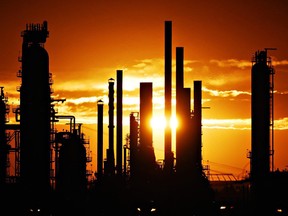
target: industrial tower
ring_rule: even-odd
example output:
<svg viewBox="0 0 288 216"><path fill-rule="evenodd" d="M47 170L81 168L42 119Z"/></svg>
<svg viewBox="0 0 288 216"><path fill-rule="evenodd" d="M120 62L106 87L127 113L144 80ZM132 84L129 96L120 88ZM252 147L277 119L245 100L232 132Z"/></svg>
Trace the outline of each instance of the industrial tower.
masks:
<svg viewBox="0 0 288 216"><path fill-rule="evenodd" d="M46 20L41 24L27 24L26 29L20 34L23 38L22 49L22 69L21 73L22 83L20 89L20 129L21 135L20 140L21 162L20 172L23 189L28 190L31 196L42 197L44 198L50 191L50 138L51 94L51 75L49 72L49 59L48 52L45 50L44 45L49 34Z"/></svg>

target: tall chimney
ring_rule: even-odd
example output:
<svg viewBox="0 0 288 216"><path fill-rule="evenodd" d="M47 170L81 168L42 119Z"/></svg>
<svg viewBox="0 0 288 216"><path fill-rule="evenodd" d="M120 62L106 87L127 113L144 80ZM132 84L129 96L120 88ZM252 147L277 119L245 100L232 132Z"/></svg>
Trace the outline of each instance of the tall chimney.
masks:
<svg viewBox="0 0 288 216"><path fill-rule="evenodd" d="M141 83L140 84L140 142L138 155L140 160L139 168L141 171L141 177L142 181L147 178L155 177L155 173L156 163L154 151L153 146L152 130L151 123L153 107L152 98L152 83L148 82L147 83L143 82Z"/></svg>
<svg viewBox="0 0 288 216"><path fill-rule="evenodd" d="M189 129L188 123L190 119L189 117L190 107L190 88L184 88L184 63L183 65L184 59L184 47L176 47L176 115L178 122L178 126L176 130L176 166L177 174L185 174L187 170L186 167L188 166L187 161L188 160L187 155L190 149L188 148L190 133L187 133L187 126Z"/></svg>
<svg viewBox="0 0 288 216"><path fill-rule="evenodd" d="M103 102L102 100L98 100L97 105L98 111L97 128L97 135L98 133L97 140L97 178L101 179L101 178L103 174Z"/></svg>
<svg viewBox="0 0 288 216"><path fill-rule="evenodd" d="M116 167L117 175L122 175L122 155L123 143L122 145L123 139L123 128L122 119L123 113L122 109L123 87L123 71L121 70L117 70L117 128L116 126L117 132L117 145L116 143L117 149L117 163Z"/></svg>
<svg viewBox="0 0 288 216"><path fill-rule="evenodd" d="M171 121L171 99L172 77L172 21L165 21L165 48L164 52L165 58L165 120L166 118L165 134L164 138L165 142L165 151L164 170L169 173L172 172L173 168L173 157L172 149L170 119Z"/></svg>
<svg viewBox="0 0 288 216"><path fill-rule="evenodd" d="M180 95L181 90L184 88L184 47L176 47L176 98L178 94L179 97Z"/></svg>
<svg viewBox="0 0 288 216"><path fill-rule="evenodd" d="M183 102L183 82L184 84L183 77L183 64L184 48L182 47L176 47L176 117L178 122L178 126L176 129L176 162L177 160L176 166L177 172L178 174L180 170L181 172L181 165L182 167L181 159L183 159L183 157L181 153L182 151L180 150L184 147L183 144L182 144L182 148L180 148L180 143L184 143L183 142L184 134L184 127L183 120L184 122L183 115L183 107L181 102Z"/></svg>
<svg viewBox="0 0 288 216"><path fill-rule="evenodd" d="M109 109L108 113L109 121L108 129L109 134L107 156L108 175L114 175L115 173L115 166L114 147L114 84L115 80L112 78L111 77L108 81L109 87L109 101L108 105Z"/></svg>
<svg viewBox="0 0 288 216"><path fill-rule="evenodd" d="M194 142L193 144L195 145L193 149L195 151L194 158L194 162L196 170L198 173L202 173L202 83L200 80L196 80L195 82L194 80L194 114L193 118L194 130Z"/></svg>
<svg viewBox="0 0 288 216"><path fill-rule="evenodd" d="M150 123L152 118L152 112L153 108L152 99L152 83L146 82L148 83L143 82L141 83L140 84L140 145L143 147L152 147L152 128Z"/></svg>

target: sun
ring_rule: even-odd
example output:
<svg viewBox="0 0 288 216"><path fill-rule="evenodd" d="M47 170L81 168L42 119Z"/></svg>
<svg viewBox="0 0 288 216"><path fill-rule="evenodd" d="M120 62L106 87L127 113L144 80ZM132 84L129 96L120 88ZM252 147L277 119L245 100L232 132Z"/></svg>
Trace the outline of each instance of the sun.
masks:
<svg viewBox="0 0 288 216"><path fill-rule="evenodd" d="M151 127L154 129L158 129L163 128L163 129L165 128L167 123L166 124L166 120L164 116L153 116L150 122ZM172 116L170 120L170 128L173 129L177 128L178 124L178 122L176 116Z"/></svg>

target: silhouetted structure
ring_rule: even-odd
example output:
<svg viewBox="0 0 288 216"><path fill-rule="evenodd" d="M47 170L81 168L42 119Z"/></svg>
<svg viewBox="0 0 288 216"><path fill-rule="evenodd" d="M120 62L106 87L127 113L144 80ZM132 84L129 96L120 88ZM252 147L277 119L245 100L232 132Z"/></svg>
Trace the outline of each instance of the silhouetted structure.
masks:
<svg viewBox="0 0 288 216"><path fill-rule="evenodd" d="M21 134L20 138L21 158L21 167L20 165L21 181L27 196L34 200L47 199L50 189L50 140L51 96L50 81L51 75L49 72L49 57L44 45L48 36L47 22L45 20L42 25L38 24L29 24L21 34L23 38L22 49L22 83L20 89L20 130Z"/></svg>
<svg viewBox="0 0 288 216"><path fill-rule="evenodd" d="M98 111L97 128L97 179L101 179L103 174L103 107L104 105L102 100L98 100L97 105Z"/></svg>
<svg viewBox="0 0 288 216"><path fill-rule="evenodd" d="M139 173L139 170L137 168L137 163L138 157L137 157L139 141L139 113L137 112L135 112L130 114L130 134L129 141L130 159L129 163L130 171L130 179L134 179L137 178L137 170Z"/></svg>
<svg viewBox="0 0 288 216"><path fill-rule="evenodd" d="M270 150L271 146L270 145L271 113L271 106L272 108L271 99L271 84L271 76L274 72L269 60L267 56L267 50L264 51L256 52L254 58L252 68L252 73L251 84L252 88L251 105L251 110L252 132L251 136L252 140L251 171L251 177L252 181L257 181L267 177L270 171L270 158L271 154Z"/></svg>
<svg viewBox="0 0 288 216"><path fill-rule="evenodd" d="M176 171L178 175L182 172L182 173L185 172L184 169L186 162L182 160L188 159L182 154L185 154L186 150L185 143L189 143L189 140L185 141L190 135L190 133L185 133L185 128L189 128L189 121L187 125L187 119L190 119L190 92L189 90L188 95L184 93L184 64L183 66L184 58L184 48L182 47L176 47L176 115L178 123L178 126L176 130ZM185 105L188 105L188 108L185 109Z"/></svg>
<svg viewBox="0 0 288 216"><path fill-rule="evenodd" d="M122 176L122 165L123 155L122 157L123 151L123 122L122 124L123 118L123 107L122 109L123 103L123 72L122 70L118 70L116 71L117 75L117 110L116 108L117 116L117 128L116 126L117 137L116 141L117 141L116 146L117 156L116 160L117 160L116 168L117 174L118 176Z"/></svg>
<svg viewBox="0 0 288 216"><path fill-rule="evenodd" d="M172 150L172 142L170 122L172 116L171 115L172 111L171 104L172 99L171 95L172 87L172 21L165 21L165 48L164 52L165 60L165 93L165 117L166 121L165 130L165 137L164 135L165 145L164 168L166 172L166 173L171 175L173 171L174 160L174 156Z"/></svg>
<svg viewBox="0 0 288 216"><path fill-rule="evenodd" d="M273 102L274 80L274 69L272 66L271 60L267 55L267 48L263 51L257 51L252 61L251 78L251 126L252 124L251 133L251 147L252 149L250 157L251 161L250 173L251 187L251 195L253 206L253 210L256 212L262 209L267 212L272 210L273 203L277 198L272 199L271 195L275 193L274 191L287 191L287 186L282 185L282 189L278 188L277 184L280 184L280 179L278 174L278 183L275 182L275 175L272 171L271 164L273 168L273 156L274 152L273 135ZM287 176L283 178L287 180Z"/></svg>
<svg viewBox="0 0 288 216"><path fill-rule="evenodd" d="M105 171L107 175L114 175L115 173L115 165L114 146L114 82L115 82L113 78L111 78L108 80L109 88L109 96L108 94L109 100L109 108L108 112L109 116L109 123L108 127L109 131L108 130L109 134L108 140L109 144L108 148L106 152L107 157L106 164L104 161L104 173Z"/></svg>
<svg viewBox="0 0 288 216"><path fill-rule="evenodd" d="M183 209L185 212L192 208L195 214L211 214L214 209L212 204L214 199L211 187L202 169L202 109L202 81L194 81L194 109L191 113L191 92L190 88L184 88L184 47L176 47L176 114L178 122L178 126L176 130L176 177L175 187L177 188L175 192L176 200L175 208L173 210L175 215L178 209Z"/></svg>
<svg viewBox="0 0 288 216"><path fill-rule="evenodd" d="M195 126L200 126L198 125L194 124L194 117L191 112L191 88L184 88L184 47L176 47L176 114L178 122L178 126L176 132L176 172L178 176L183 176L192 175L193 169L195 169L196 151L198 154L198 149L195 142L196 138L201 140L201 137L195 137L200 135L195 132L200 129ZM201 116L197 116L198 119L201 123ZM198 110L198 114L202 114ZM200 128L201 131L201 124Z"/></svg>
<svg viewBox="0 0 288 216"><path fill-rule="evenodd" d="M8 145L6 136L5 125L7 121L6 116L8 111L7 108L7 98L5 98L3 88L5 87L0 87L1 88L0 97L0 191L2 191L6 184L7 171L8 163L7 165L9 150L10 146Z"/></svg>
<svg viewBox="0 0 288 216"><path fill-rule="evenodd" d="M138 157L141 158L140 166L137 168L142 170L141 173L142 178L145 179L147 178L146 182L147 181L153 176L155 168L156 163L153 145L153 133L151 125L152 114L153 112L152 93L153 95L152 87L152 83L146 82L148 83L140 83L140 137L139 152Z"/></svg>
<svg viewBox="0 0 288 216"><path fill-rule="evenodd" d="M81 137L81 130L75 130L72 132L57 132L56 137L57 143L61 143L59 158L59 169L57 175L57 181L56 188L64 200L79 200L83 199L83 197L86 191L87 182L86 181L86 150L83 144Z"/></svg>
<svg viewBox="0 0 288 216"><path fill-rule="evenodd" d="M203 174L202 159L202 81L198 80L194 81L194 105L193 116L192 120L193 120L192 126L194 133L193 142L192 146L194 154L192 158L191 158L193 162L192 162L194 170L195 175L201 176Z"/></svg>

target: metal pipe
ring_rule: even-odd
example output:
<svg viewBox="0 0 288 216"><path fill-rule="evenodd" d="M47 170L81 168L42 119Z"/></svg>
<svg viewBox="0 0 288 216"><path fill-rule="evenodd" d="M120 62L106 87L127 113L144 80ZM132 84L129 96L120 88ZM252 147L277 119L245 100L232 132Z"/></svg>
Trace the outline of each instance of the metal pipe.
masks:
<svg viewBox="0 0 288 216"><path fill-rule="evenodd" d="M76 126L76 121L75 116L69 115L57 115L59 116L55 116L55 118L60 119L70 119L70 124L69 122L70 127L70 131L71 133L75 130Z"/></svg>

